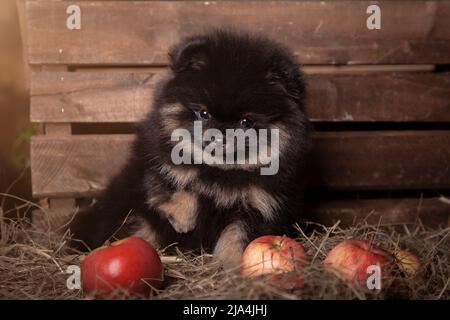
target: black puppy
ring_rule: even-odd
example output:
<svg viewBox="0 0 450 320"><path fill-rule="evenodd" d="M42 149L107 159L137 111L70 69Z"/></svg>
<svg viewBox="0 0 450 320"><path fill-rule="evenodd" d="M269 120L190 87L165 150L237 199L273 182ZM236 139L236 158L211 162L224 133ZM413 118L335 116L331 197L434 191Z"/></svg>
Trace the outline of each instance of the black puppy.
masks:
<svg viewBox="0 0 450 320"><path fill-rule="evenodd" d="M101 197L90 210L80 213L70 225L74 238L80 239L91 248L97 247L113 235L120 237L135 235L143 237L159 247L176 242L183 248L211 250L226 267L240 263L241 252L247 243L260 235L271 234L287 234L300 213L302 201L302 166L309 143L308 124L304 108L305 84L300 70L291 53L279 44L259 36L223 30L188 38L170 50L170 72L158 88L151 110L146 118L139 126L132 153L125 167L111 182ZM202 130L214 128L225 135L226 129L242 129L243 133L253 128L261 137L260 129L278 130L279 149L268 148L280 161L275 173L263 174L261 160L249 165L249 155L245 156L246 164L190 163L174 163L174 149L179 143L172 135L178 129L194 134L194 123L202 125ZM201 144L201 149L220 143L227 154L230 140L215 138ZM184 149L177 154L184 159L193 160L195 151ZM198 148L198 144L184 141L184 146ZM249 138L245 144L245 151L249 150ZM231 158L236 160L236 151Z"/></svg>

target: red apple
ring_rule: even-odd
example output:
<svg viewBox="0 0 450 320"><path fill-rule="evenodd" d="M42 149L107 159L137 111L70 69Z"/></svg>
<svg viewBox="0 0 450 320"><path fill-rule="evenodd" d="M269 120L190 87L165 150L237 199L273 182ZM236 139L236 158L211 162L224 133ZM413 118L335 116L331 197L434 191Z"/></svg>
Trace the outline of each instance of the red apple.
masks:
<svg viewBox="0 0 450 320"><path fill-rule="evenodd" d="M281 289L290 290L304 289L305 283L309 276L308 273L303 270L299 271L291 272L287 272L269 275L267 280L273 285Z"/></svg>
<svg viewBox="0 0 450 320"><path fill-rule="evenodd" d="M108 246L98 248L91 252L85 259L82 265L81 272L81 280L83 289L86 294L99 298L107 298L117 289L121 289L132 295L146 295L150 293L153 288L158 289L161 285L163 277L163 270L161 261L156 250L146 241L140 238L134 237L130 237L115 242Z"/></svg>
<svg viewBox="0 0 450 320"><path fill-rule="evenodd" d="M269 274L277 274L286 272L299 271L303 268L309 259L308 258L302 245L290 238L283 236L274 236L268 235L257 238L248 245L243 254L241 274L246 277L252 277Z"/></svg>
<svg viewBox="0 0 450 320"><path fill-rule="evenodd" d="M375 247L368 242L363 240L348 240L339 244L330 251L325 259L324 263L327 270L334 273L343 280L348 280L353 281L364 282L370 274L367 273L367 268L372 265L379 265L383 274L392 259L389 253L381 249Z"/></svg>

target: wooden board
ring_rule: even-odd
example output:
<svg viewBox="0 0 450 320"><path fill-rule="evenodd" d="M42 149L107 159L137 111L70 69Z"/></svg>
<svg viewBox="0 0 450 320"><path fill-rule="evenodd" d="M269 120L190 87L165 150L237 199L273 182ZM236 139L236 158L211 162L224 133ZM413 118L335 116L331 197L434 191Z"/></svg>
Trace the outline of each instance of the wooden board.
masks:
<svg viewBox="0 0 450 320"><path fill-rule="evenodd" d="M123 73L119 71L114 73L106 72L43 72L33 73L31 91L31 121L38 122L134 122L140 120L150 108L156 84L161 79L160 75L141 73Z"/></svg>
<svg viewBox="0 0 450 320"><path fill-rule="evenodd" d="M28 42L27 27L27 23L25 13L25 0L16 0L17 14L18 19L20 28L21 35L22 48L26 48ZM27 54L26 50L22 49L23 60L24 88L28 93L30 87L31 67L27 64L28 60Z"/></svg>
<svg viewBox="0 0 450 320"><path fill-rule="evenodd" d="M291 48L302 64L335 64L426 63L441 64L450 62L450 2L438 1L377 1L382 10L381 30L369 30L366 25L367 14L365 9L374 2L364 1L248 1L183 1L179 2L150 1L146 2L120 1L85 1L76 3L81 7L81 30L69 30L65 27L67 18L66 9L70 2L45 1L27 1L26 6L28 42L27 49L30 64L106 65L163 65L167 63L167 51L170 46L178 42L181 37L219 26L231 26L260 32L280 41Z"/></svg>
<svg viewBox="0 0 450 320"><path fill-rule="evenodd" d="M321 199L320 202L310 203L307 207L307 219L327 225L333 225L339 220L341 227L353 225L356 222L366 222L372 224L392 224L415 223L419 219L427 225L431 227L447 227L449 223L450 211L450 205L442 201L438 198L395 198L391 199L375 199L353 200L333 200Z"/></svg>
<svg viewBox="0 0 450 320"><path fill-rule="evenodd" d="M426 225L430 227L447 227L450 214L450 206L442 201L438 198L407 198L397 199L392 199L350 200L331 200L323 199L319 202L308 204L305 212L309 215L301 214L300 219L307 221L312 221L330 226L340 221L339 227L351 226L356 222L366 222L372 224L382 224L387 225L398 224L414 224L419 219ZM40 230L47 232L51 230L55 231L60 230L65 231L61 226L65 225L80 209L72 209L58 208L56 209L48 209L44 212L40 210L34 210L32 215L33 221L33 225Z"/></svg>
<svg viewBox="0 0 450 320"><path fill-rule="evenodd" d="M314 148L312 158L311 183L314 187L333 189L437 189L450 187L450 132L446 131L414 132L401 131L397 132L343 132L315 133L314 138ZM33 195L37 197L45 197L88 196L96 193L104 188L109 177L117 172L124 162L128 154L133 135L79 135L70 137L54 137L36 136L32 138L31 153L31 164Z"/></svg>
<svg viewBox="0 0 450 320"><path fill-rule="evenodd" d="M307 76L308 86L308 107L309 115L313 121L344 121L348 122L367 121L387 121L450 122L450 73L415 73L403 72L395 73L338 75L323 74ZM156 84L164 76L160 73L155 74L137 72L131 73L119 71L115 72L37 72L32 75L31 100L31 120L35 122L132 122L139 121L151 107Z"/></svg>
<svg viewBox="0 0 450 320"><path fill-rule="evenodd" d="M401 122L450 122L450 73L393 73L393 74L325 75L308 76L308 99L307 104L310 116L313 121L383 121L388 122L392 121Z"/></svg>
<svg viewBox="0 0 450 320"><path fill-rule="evenodd" d="M57 138L53 138L42 136L34 136L31 143L32 181L33 196L38 197L52 196L56 197L73 196L84 196L95 193L104 188L108 178L118 171L126 159L133 136L129 135L119 135L87 136L77 136Z"/></svg>
<svg viewBox="0 0 450 320"><path fill-rule="evenodd" d="M371 132L339 132L315 133L314 138L314 147L310 169L312 180L310 185L321 188L357 190L372 189L437 189L450 187L450 131L392 131L388 132L375 131Z"/></svg>

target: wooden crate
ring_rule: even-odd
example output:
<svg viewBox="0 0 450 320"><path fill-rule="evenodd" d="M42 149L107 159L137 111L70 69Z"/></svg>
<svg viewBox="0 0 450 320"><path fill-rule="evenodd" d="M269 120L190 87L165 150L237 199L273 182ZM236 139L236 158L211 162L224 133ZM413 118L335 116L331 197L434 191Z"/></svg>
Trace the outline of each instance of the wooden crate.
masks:
<svg viewBox="0 0 450 320"><path fill-rule="evenodd" d="M39 199L47 199L51 209L76 207L76 199L95 197L126 159L133 133L119 134L129 124L140 120L150 107L155 85L165 70L168 48L182 37L214 26L231 25L264 33L288 45L293 50L304 67L309 85L308 109L311 118L318 129L314 136L313 165L310 171L315 200L310 203L306 212L318 220L330 223L338 219L348 222L371 215L370 221L391 223L415 221L419 217L435 225L448 223L450 205L439 199L440 192L447 194L450 186L450 72L435 72L435 65L450 65L450 2L432 1L377 1L382 10L382 30L368 30L366 25L368 1L264 1L258 2L216 1L212 2L198 1L165 2L161 1L95 1L21 0L19 4L26 60L30 68L31 121L42 125L42 132L32 139L31 150L33 195ZM67 18L66 8L75 3L81 7L82 30L69 30L64 26ZM78 134L78 127L90 128L91 124L97 125L94 134Z"/></svg>

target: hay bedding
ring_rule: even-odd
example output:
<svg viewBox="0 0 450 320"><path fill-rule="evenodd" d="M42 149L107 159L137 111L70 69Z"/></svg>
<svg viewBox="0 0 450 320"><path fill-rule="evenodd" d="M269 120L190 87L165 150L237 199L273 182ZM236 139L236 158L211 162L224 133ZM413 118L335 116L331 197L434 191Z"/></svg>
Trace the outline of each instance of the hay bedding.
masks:
<svg viewBox="0 0 450 320"><path fill-rule="evenodd" d="M331 227L316 225L316 230L307 235L299 229L298 241L304 245L312 259L305 285L302 289L285 290L275 287L263 279L244 280L235 272L225 272L218 269L208 254L197 254L176 250L176 256L165 256L165 250L160 251L165 267L165 286L153 299L348 299L384 299L388 298L411 299L450 299L450 228L435 230L426 229L420 222L415 225L380 225L376 226L363 223L344 229L337 224ZM80 290L68 290L66 284L68 275L64 272L68 265L82 263L79 255L68 254L68 249L65 245L67 236L41 231L23 218L8 219L4 218L0 222L1 231L0 244L0 299L87 299ZM422 260L423 269L417 277L409 278L397 270L393 270L393 275L383 280L381 290L372 291L360 286L343 282L323 270L322 262L327 252L338 243L347 239L365 239L384 249L392 252L398 249L405 249L415 251ZM24 205L18 211L30 210L29 205ZM121 298L130 298L123 294Z"/></svg>

